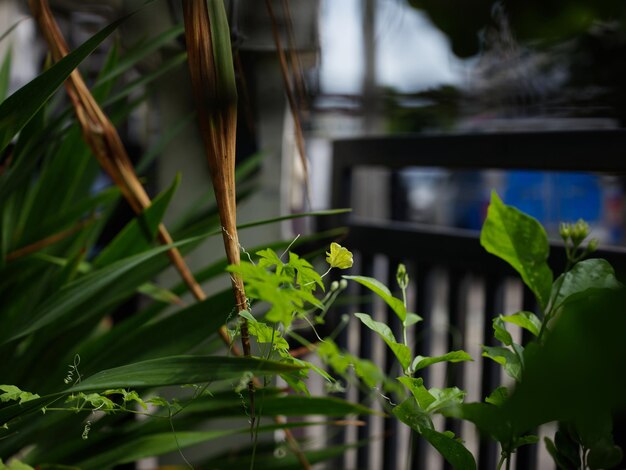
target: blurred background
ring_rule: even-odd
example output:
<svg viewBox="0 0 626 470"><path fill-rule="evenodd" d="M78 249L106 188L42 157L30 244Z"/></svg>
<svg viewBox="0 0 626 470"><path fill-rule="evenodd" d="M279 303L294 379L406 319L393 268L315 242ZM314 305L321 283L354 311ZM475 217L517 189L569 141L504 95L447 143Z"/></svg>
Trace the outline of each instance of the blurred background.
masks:
<svg viewBox="0 0 626 470"><path fill-rule="evenodd" d="M464 1L396 0L274 0L277 25L284 49L290 54L292 88L305 135L311 207L328 208L331 198L329 181L333 139L378 135L602 130L622 128L626 117L626 6L620 0L525 2L481 0ZM394 219L479 229L491 188L496 190L509 202L539 218L554 236L559 221L571 221L581 217L591 223L596 237L607 243L623 243L623 181L620 177L575 173L512 171L459 171L415 167L393 174L381 168L360 168L355 178L355 214L380 220ZM304 172L299 158L272 31L272 24L263 1L234 0L227 2L245 90L241 98L240 159L262 151L264 157L260 178L260 191L248 213L267 217L305 209ZM151 99L128 122L125 136L129 145L141 147L192 110L189 88L178 85L188 79L183 66L161 78ZM207 171L192 124L172 143L155 169L155 183L181 169L184 183L177 199L189 201L204 183ZM56 1L51 2L75 46L112 18L141 4L137 1ZM24 19L0 46L18 49L11 72L12 90L34 75L45 56L32 21ZM181 20L179 2L162 0L153 4L124 24L121 37L129 44ZM0 25L4 31L27 14L23 1L1 0ZM165 57L154 56L133 74L145 74L162 64ZM281 226L285 236L307 229L299 221ZM103 56L96 55L89 64L96 71Z"/></svg>
<svg viewBox="0 0 626 470"><path fill-rule="evenodd" d="M253 195L239 206L238 221L247 222L314 209L330 208L339 199L353 208L352 219L384 227L400 221L405 226L480 230L493 188L507 202L541 220L552 238L558 238L558 223L586 219L602 246L624 244L624 173L581 172L578 162L569 171L540 171L544 158L568 167L572 154L550 141L555 134L564 143L571 136L595 136L587 158L590 162L607 152L624 161L626 149L604 141L603 136L621 136L626 122L626 3L622 0L288 0L273 0L276 26L260 0L227 0L240 90L238 161L261 157ZM207 194L209 175L198 132L191 118L193 106L187 68L174 68L151 85L149 97L120 129L131 156L140 155L160 134L181 126L178 134L155 163L145 184L153 193L168 184L176 172L182 172L182 183L169 209L174 214ZM491 336L491 314L534 306L519 284L465 277L452 269L430 272L433 263L416 275L420 283L411 296L432 334L435 350L455 341L476 345L481 335ZM45 60L45 50L23 1L0 0L0 33L18 24L0 43L0 58L10 46L14 51L10 80L12 91L33 78ZM50 0L56 16L61 22L73 48L113 19L141 5L141 0L78 1ZM467 153L454 143L457 136L481 136L479 143L503 135L515 143L515 136L533 135L539 144L522 155L535 170L507 170L510 148L481 168L473 159L480 156L480 146ZM180 1L157 0L121 26L121 49L181 22ZM337 140L359 141L364 149L374 140L379 151L375 164L360 164L356 154L347 198L337 199L341 183L331 171L337 156ZM254 228L241 237L242 246L260 245L314 230L310 222L300 220ZM410 163L394 164L395 153L384 143L404 136L414 139L437 137L439 154L425 156L416 151ZM302 126L308 170L303 166L273 31L277 31L289 64L287 77L293 97L291 103ZM129 81L151 74L184 48L181 38L143 62L124 78ZM355 270L370 266L379 279L392 278L396 260L391 254L382 262L357 253ZM221 243L218 239L203 246L189 264L196 269L221 256ZM469 398L476 399L489 383L482 381L487 366L470 364ZM94 54L85 65L85 75L93 77L104 61L104 52ZM394 453L371 451L368 468L383 468L381 462ZM367 337L342 343L365 354ZM366 352L384 361L383 347L372 346ZM456 289L469 296L469 305L456 304ZM372 433L390 432L386 425L373 420ZM132 216L131 212L119 213L119 227ZM420 286L427 286L434 301L420 295ZM378 305L374 316L382 320L386 315ZM430 378L443 384L445 371ZM444 262L445 247L439 249L437 262ZM476 434L467 445L479 447ZM490 303L491 292L503 298ZM480 358L479 349L467 351Z"/></svg>

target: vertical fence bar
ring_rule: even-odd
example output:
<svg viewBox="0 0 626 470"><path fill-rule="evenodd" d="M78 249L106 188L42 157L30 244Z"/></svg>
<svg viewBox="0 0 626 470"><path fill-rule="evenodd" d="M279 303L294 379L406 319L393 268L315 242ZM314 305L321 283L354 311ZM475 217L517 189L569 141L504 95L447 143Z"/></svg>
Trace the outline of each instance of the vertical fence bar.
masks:
<svg viewBox="0 0 626 470"><path fill-rule="evenodd" d="M485 277L484 290L485 288L485 309L483 321L483 344L491 346L498 345L493 334L492 320L496 312L498 312L502 306L503 296L503 288L500 277L489 275ZM482 358L481 397L483 401L500 383L500 366L489 358ZM485 469L496 468L499 450L496 445L488 438L481 435L479 445L478 468Z"/></svg>

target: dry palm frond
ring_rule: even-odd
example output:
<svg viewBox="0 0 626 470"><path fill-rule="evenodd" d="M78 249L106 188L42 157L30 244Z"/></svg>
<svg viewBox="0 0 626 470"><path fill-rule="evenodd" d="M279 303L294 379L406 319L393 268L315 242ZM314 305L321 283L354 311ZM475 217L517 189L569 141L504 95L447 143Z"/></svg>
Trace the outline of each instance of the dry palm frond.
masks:
<svg viewBox="0 0 626 470"><path fill-rule="evenodd" d="M93 97L78 70L74 70L65 83L67 92L74 108L83 136L101 166L120 189L123 195L135 213L140 214L143 210L151 205L151 201L137 176L123 144L114 126ZM68 54L68 47L58 25L53 16L47 0L29 0L30 8L44 36L54 60L58 61ZM203 300L207 297L196 281L177 248L171 248L168 252L169 258L197 300ZM160 224L158 230L159 242L170 245L173 241L165 226ZM225 331L221 331L222 336L228 337Z"/></svg>

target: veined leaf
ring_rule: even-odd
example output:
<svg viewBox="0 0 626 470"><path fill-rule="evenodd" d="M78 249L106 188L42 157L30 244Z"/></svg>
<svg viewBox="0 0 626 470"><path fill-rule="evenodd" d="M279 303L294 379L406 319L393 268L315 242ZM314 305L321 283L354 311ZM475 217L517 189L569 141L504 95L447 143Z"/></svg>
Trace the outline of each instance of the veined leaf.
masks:
<svg viewBox="0 0 626 470"><path fill-rule="evenodd" d="M500 347L483 346L483 356L491 359L503 366L507 374L519 382L521 379L522 365L517 355L508 348Z"/></svg>
<svg viewBox="0 0 626 470"><path fill-rule="evenodd" d="M508 262L520 275L525 283L535 295L544 310L547 305L549 298L553 275L547 264L549 249L548 239L544 229L538 221L513 207L505 205L494 191L492 196L487 215L480 236L481 245L489 252Z"/></svg>
<svg viewBox="0 0 626 470"><path fill-rule="evenodd" d="M396 379L407 387L413 395L420 409L424 411L434 403L436 399L426 388L423 384L423 380L421 377L417 378L403 376Z"/></svg>
<svg viewBox="0 0 626 470"><path fill-rule="evenodd" d="M495 317L492 322L494 331L494 335L496 339L507 346L511 346L513 343L513 339L510 333L506 329L504 322L501 317Z"/></svg>
<svg viewBox="0 0 626 470"><path fill-rule="evenodd" d="M392 410L396 417L409 426L428 441L444 458L456 470L476 470L476 464L472 455L462 443L455 439L451 433L441 433L434 430L427 414L420 410L412 399L408 399Z"/></svg>
<svg viewBox="0 0 626 470"><path fill-rule="evenodd" d="M605 259L588 259L579 262L569 271L561 275L554 284L551 297L552 309L554 311L570 300L575 298L576 295L584 293L587 289L618 289L623 286L616 278L612 267Z"/></svg>
<svg viewBox="0 0 626 470"><path fill-rule="evenodd" d="M520 312L507 316L499 316L503 321L517 325L525 329L537 337L541 328L541 321L534 313L525 311L520 311Z"/></svg>
<svg viewBox="0 0 626 470"><path fill-rule="evenodd" d="M447 433L442 433L429 429L425 429L421 435L443 456L446 461L450 463L455 470L476 470L476 463L473 456L463 444Z"/></svg>
<svg viewBox="0 0 626 470"><path fill-rule="evenodd" d="M391 309L396 313L402 322L404 322L406 318L406 308L401 300L394 297L386 286L376 279L374 278L362 276L342 276L344 279L353 280L366 287L377 295L388 304Z"/></svg>
<svg viewBox="0 0 626 470"><path fill-rule="evenodd" d="M409 368L411 360L411 351L409 347L403 344L397 342L390 328L384 323L373 320L369 315L362 313L355 313L355 315L362 323L375 332L382 338L392 351L400 363L404 371L405 371Z"/></svg>
<svg viewBox="0 0 626 470"><path fill-rule="evenodd" d="M411 370L415 372L428 366L436 363L445 362L453 362L473 361L472 357L464 351L460 350L458 351L453 351L441 356L432 357L416 356L413 361L411 365Z"/></svg>

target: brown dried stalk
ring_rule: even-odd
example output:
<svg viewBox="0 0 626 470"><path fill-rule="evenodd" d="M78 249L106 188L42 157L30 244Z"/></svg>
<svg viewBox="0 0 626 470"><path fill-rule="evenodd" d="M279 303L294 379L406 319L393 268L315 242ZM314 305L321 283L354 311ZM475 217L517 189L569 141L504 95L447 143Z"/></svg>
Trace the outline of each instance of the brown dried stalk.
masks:
<svg viewBox="0 0 626 470"><path fill-rule="evenodd" d="M197 109L200 128L208 160L222 227L224 244L228 261L232 264L240 264L240 247L236 225L235 172L236 131L237 119L237 94L231 49L229 28L225 17L222 0L182 0L186 42L192 87ZM237 308L240 310L248 308L242 278L235 273L231 278ZM312 468L291 432L285 428L284 433L288 443L304 469ZM242 317L240 323L243 353L250 356L250 341L247 321ZM256 379L248 383L250 404L251 430L255 422L254 389L262 384ZM276 417L276 423L284 423L283 418Z"/></svg>
<svg viewBox="0 0 626 470"><path fill-rule="evenodd" d="M71 100L84 138L97 160L119 188L134 212L138 214L151 205L151 201L137 176L123 144L115 128L92 95L78 70L74 70L64 84ZM54 60L58 61L68 54L68 47L58 25L53 16L47 0L29 0L29 6L44 36ZM168 250L169 258L196 299L203 300L207 297L196 281L177 248L172 248ZM158 239L163 244L172 244L173 240L164 225L160 224L158 228ZM222 328L219 335L229 341L228 333Z"/></svg>
<svg viewBox="0 0 626 470"><path fill-rule="evenodd" d="M8 262L12 261L36 252L61 241L78 232L98 218L94 216L82 221L71 227L44 238L33 243L8 253L4 259Z"/></svg>

